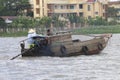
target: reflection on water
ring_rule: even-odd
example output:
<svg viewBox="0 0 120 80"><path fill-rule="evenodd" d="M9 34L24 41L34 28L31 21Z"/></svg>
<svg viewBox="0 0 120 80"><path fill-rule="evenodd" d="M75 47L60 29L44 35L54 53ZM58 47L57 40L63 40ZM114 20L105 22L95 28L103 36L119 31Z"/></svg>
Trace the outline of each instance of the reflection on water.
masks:
<svg viewBox="0 0 120 80"><path fill-rule="evenodd" d="M13 38L0 38L0 43L1 41L0 48L0 80L120 80L120 55L119 50L120 52L120 34L114 34L112 38L110 40L107 46L99 55L97 55L83 56L85 55L74 57L61 58L57 57L41 57L27 58L23 58L19 57L14 60L8 60L11 58L16 55L20 53L19 41L23 39L25 39L25 37Z"/></svg>

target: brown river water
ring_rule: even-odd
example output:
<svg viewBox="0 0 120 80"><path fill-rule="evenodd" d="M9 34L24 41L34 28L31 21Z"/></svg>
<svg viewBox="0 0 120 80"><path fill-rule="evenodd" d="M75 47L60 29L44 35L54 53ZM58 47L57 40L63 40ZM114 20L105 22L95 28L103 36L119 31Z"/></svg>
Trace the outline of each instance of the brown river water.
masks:
<svg viewBox="0 0 120 80"><path fill-rule="evenodd" d="M113 34L113 36L109 41L107 46L100 54L96 55L91 55L87 56L83 55L74 57L67 57L63 58L57 57L42 57L26 58L22 58L21 56L13 60L10 60L12 57L20 53L19 41L20 41L26 38L27 37L16 37L18 38L10 37L0 38L0 80L120 80L120 34ZM74 35L73 37L75 38L79 37Z"/></svg>

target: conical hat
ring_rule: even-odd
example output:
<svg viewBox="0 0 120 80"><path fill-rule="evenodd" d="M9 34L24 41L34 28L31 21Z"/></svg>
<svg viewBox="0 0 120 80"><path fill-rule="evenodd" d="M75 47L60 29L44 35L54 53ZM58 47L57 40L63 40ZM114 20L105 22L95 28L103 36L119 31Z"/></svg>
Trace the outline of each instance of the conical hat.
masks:
<svg viewBox="0 0 120 80"><path fill-rule="evenodd" d="M36 31L33 29L29 29L28 33L34 33Z"/></svg>

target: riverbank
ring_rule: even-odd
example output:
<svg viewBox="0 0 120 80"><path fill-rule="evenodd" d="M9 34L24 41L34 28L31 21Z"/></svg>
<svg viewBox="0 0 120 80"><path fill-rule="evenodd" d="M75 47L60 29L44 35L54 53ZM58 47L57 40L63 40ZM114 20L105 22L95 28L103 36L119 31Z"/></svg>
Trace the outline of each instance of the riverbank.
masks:
<svg viewBox="0 0 120 80"><path fill-rule="evenodd" d="M95 26L83 27L70 30L74 33L72 34L98 34L111 33L120 33L120 25L116 25L112 26L114 25L110 26L111 25L107 26ZM26 29L25 31L11 32L8 33L4 32L0 32L0 37L14 37L27 36L27 32L28 32Z"/></svg>
<svg viewBox="0 0 120 80"><path fill-rule="evenodd" d="M79 29L75 29L73 32L75 33L73 34L98 34L111 33L120 33L120 25L116 25L112 26L108 25L110 26L95 26L87 27L83 27Z"/></svg>
<svg viewBox="0 0 120 80"><path fill-rule="evenodd" d="M0 33L0 37L18 37L27 36L27 31L18 31L20 32L11 33L13 32L9 33L4 32Z"/></svg>

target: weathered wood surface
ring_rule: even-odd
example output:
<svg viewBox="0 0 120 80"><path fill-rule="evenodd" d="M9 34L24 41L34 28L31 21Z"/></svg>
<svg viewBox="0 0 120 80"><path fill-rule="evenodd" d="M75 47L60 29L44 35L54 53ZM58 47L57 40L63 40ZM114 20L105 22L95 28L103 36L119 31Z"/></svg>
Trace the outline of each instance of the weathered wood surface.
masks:
<svg viewBox="0 0 120 80"><path fill-rule="evenodd" d="M74 42L70 41L63 43L65 42L60 43L56 45L53 45L52 50L55 54L56 56L60 55L59 56L61 55L60 47L61 49L60 45L64 45L67 51L68 56L70 54L75 55L73 54L77 53L81 54L82 48L84 46L86 46L90 52L91 51L98 50L98 45L100 42L103 46L103 49L106 45L105 40L102 38L95 38L95 39L84 41L80 42L82 41ZM59 46L58 47L58 45L59 45Z"/></svg>
<svg viewBox="0 0 120 80"><path fill-rule="evenodd" d="M67 33L68 34L64 34L60 35L62 34L58 35L54 35L49 37L48 39L52 40L50 41L52 42L59 41L72 40L71 38L71 34Z"/></svg>
<svg viewBox="0 0 120 80"><path fill-rule="evenodd" d="M72 40L71 35L72 34L64 34L62 35L55 35L48 37L49 38L47 39L52 41L49 47L50 47L50 52L54 53L53 57L54 56L74 56L84 54L86 55L97 54L105 48L109 39L108 37L96 37L89 40L82 41L78 39L74 40ZM34 54L35 56L35 53L34 53L29 52L33 55ZM37 51L36 55L37 54L39 53ZM41 56L43 55L39 55ZM84 49L86 50L83 50ZM40 53L39 54L42 54Z"/></svg>

